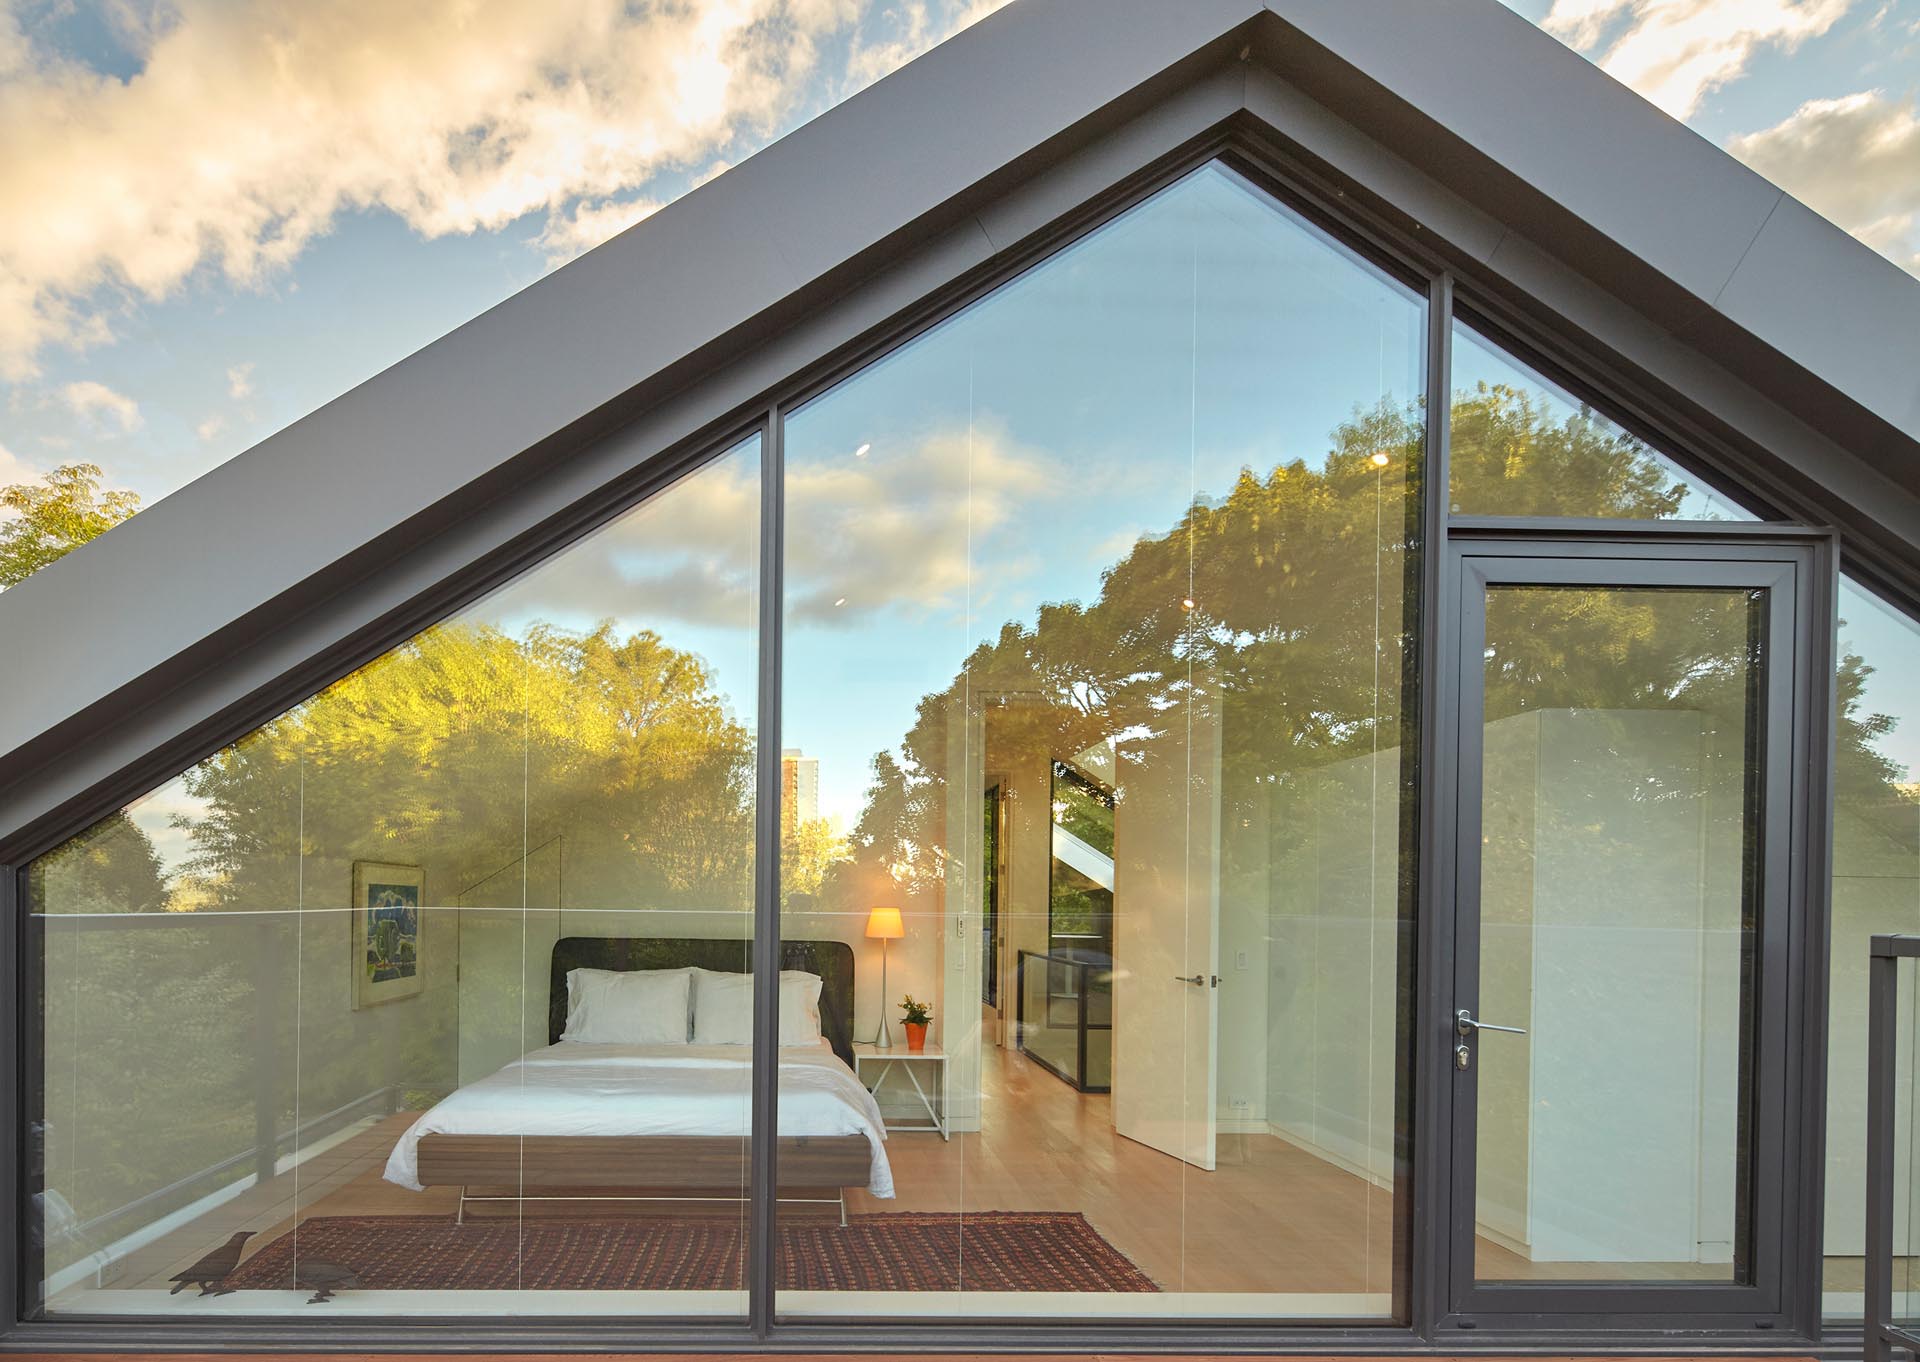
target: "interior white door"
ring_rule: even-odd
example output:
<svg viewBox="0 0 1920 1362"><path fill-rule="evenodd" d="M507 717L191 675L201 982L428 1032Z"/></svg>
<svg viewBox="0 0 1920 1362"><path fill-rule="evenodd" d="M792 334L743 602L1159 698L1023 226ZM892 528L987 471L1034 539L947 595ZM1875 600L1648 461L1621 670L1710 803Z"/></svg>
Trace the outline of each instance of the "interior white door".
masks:
<svg viewBox="0 0 1920 1362"><path fill-rule="evenodd" d="M1216 698L1204 696L1175 710L1167 732L1120 749L1114 828L1114 944L1112 1109L1116 1132L1208 1171L1216 1167L1220 872L1220 715Z"/></svg>

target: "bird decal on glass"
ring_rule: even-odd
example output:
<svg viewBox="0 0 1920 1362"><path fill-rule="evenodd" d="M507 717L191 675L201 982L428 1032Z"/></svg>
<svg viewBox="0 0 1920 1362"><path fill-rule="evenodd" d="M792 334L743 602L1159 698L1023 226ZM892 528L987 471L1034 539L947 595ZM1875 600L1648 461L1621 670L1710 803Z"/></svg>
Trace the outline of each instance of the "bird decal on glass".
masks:
<svg viewBox="0 0 1920 1362"><path fill-rule="evenodd" d="M232 1294L233 1289L225 1286L225 1280L237 1267L246 1241L254 1234L250 1231L235 1232L224 1244L207 1253L192 1265L169 1279L176 1283L169 1294L176 1294L188 1285L198 1285L200 1296Z"/></svg>
<svg viewBox="0 0 1920 1362"><path fill-rule="evenodd" d="M337 1263L319 1259L306 1258L298 1261L293 1273L293 1281L296 1286L314 1292L307 1303L323 1303L331 1299L335 1291L347 1288L359 1288L361 1284L354 1270Z"/></svg>

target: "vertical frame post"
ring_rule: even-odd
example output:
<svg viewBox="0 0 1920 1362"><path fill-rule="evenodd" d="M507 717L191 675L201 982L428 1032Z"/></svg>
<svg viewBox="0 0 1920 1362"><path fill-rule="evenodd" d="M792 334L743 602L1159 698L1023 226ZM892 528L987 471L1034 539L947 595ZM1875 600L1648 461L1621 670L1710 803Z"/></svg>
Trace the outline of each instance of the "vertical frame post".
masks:
<svg viewBox="0 0 1920 1362"><path fill-rule="evenodd" d="M0 948L0 987L6 991L5 1015L13 1019L13 1043L0 1046L0 1156L9 1175L0 1179L0 1224L13 1226L0 1269L0 1327L11 1328L21 1320L24 1305L38 1306L43 1261L36 1243L42 1228L32 1222L33 1198L45 1173L38 1159L29 1167L23 1136L37 1098L39 1057L43 1052L38 994L40 972L28 947L32 925L28 920L24 866L0 865Z"/></svg>
<svg viewBox="0 0 1920 1362"><path fill-rule="evenodd" d="M783 416L777 404L767 412L761 442L759 667L755 812L755 888L752 949L754 1006L752 1036L748 1262L749 1322L756 1337L765 1339L773 1323L777 1177L777 1117L779 1054L781 728L784 483Z"/></svg>
<svg viewBox="0 0 1920 1362"><path fill-rule="evenodd" d="M1864 1290L1864 1355L1867 1362L1890 1362L1891 1344L1887 1333L1891 1318L1896 1083L1897 961L1892 937L1876 936L1872 941L1869 968L1867 1087L1867 1127Z"/></svg>
<svg viewBox="0 0 1920 1362"><path fill-rule="evenodd" d="M1412 1145L1396 1163L1392 1290L1417 1335L1431 1340L1446 1300L1449 1075L1436 1059L1447 1047L1430 1042L1444 1027L1451 975L1450 877L1440 864L1451 841L1439 826L1443 810L1440 783L1443 718L1453 700L1443 640L1458 623L1445 587L1450 447L1453 279L1444 271L1430 281L1426 322L1426 425L1422 464L1408 530L1417 537L1417 563L1410 571L1417 589L1402 697L1413 696L1414 741L1402 743L1403 855L1410 860L1398 972L1411 980L1409 1016L1401 1020L1412 1032L1396 1077L1396 1100Z"/></svg>

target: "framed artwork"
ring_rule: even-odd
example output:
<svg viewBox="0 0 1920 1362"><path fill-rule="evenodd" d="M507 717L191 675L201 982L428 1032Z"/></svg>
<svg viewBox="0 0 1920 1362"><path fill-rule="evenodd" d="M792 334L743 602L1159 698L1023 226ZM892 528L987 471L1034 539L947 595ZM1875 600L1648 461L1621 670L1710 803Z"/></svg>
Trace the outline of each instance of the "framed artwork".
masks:
<svg viewBox="0 0 1920 1362"><path fill-rule="evenodd" d="M350 914L352 943L353 1007L358 1009L414 996L423 990L421 914L423 875L421 867L358 861L353 863L353 906Z"/></svg>

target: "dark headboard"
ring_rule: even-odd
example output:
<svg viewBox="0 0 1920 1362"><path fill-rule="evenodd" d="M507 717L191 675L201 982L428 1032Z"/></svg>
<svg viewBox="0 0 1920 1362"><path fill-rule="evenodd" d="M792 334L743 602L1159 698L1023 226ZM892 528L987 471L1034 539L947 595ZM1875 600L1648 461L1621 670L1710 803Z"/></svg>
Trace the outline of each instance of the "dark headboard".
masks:
<svg viewBox="0 0 1920 1362"><path fill-rule="evenodd" d="M699 967L719 972L749 972L751 943L737 939L568 937L556 941L551 958L548 1041L557 1044L566 1024L567 1001L566 974L574 968L621 971ZM781 944L781 968L814 973L823 980L820 1008L823 1034L836 1054L851 1067L854 983L852 946L842 941L788 940Z"/></svg>

